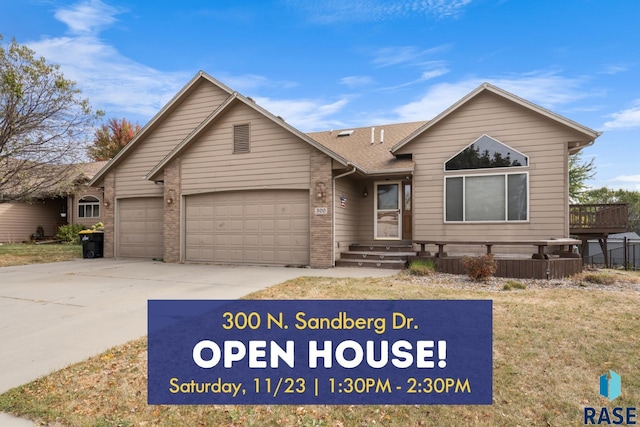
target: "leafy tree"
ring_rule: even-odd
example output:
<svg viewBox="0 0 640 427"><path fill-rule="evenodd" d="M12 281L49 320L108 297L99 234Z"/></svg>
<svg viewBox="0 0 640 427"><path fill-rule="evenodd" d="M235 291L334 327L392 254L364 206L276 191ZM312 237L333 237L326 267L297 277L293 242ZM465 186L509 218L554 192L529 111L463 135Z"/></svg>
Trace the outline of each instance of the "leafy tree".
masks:
<svg viewBox="0 0 640 427"><path fill-rule="evenodd" d="M93 144L88 149L88 156L95 161L100 161L109 160L115 156L127 143L131 141L140 130L141 126L137 123L133 125L123 117L119 122L116 118L112 118L105 124L95 131Z"/></svg>
<svg viewBox="0 0 640 427"><path fill-rule="evenodd" d="M65 79L58 65L47 63L44 58L36 58L34 52L27 47L19 44L14 40L5 47L0 34L0 201L25 200L64 193L72 188L75 175L74 165L82 159L86 149L86 142L100 113L92 113L88 100L82 98L75 82Z"/></svg>
<svg viewBox="0 0 640 427"><path fill-rule="evenodd" d="M595 176L595 167L593 158L587 162L582 159L580 152L569 157L569 198L572 203L586 203L583 199L583 194L587 188L586 182Z"/></svg>
<svg viewBox="0 0 640 427"><path fill-rule="evenodd" d="M583 203L605 204L606 203L625 203L629 205L629 221L631 230L640 234L640 192L621 189L610 189L606 187L588 190L583 193L582 198Z"/></svg>

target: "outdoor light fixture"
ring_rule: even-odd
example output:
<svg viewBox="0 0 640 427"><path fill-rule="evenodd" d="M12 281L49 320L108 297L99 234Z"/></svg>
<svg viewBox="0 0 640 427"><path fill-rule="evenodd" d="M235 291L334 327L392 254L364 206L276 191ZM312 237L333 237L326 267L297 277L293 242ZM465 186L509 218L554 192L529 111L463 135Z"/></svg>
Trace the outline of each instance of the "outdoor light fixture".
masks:
<svg viewBox="0 0 640 427"><path fill-rule="evenodd" d="M110 201L106 200L104 202L104 206L108 208L110 205L111 204Z"/></svg>
<svg viewBox="0 0 640 427"><path fill-rule="evenodd" d="M326 198L326 185L322 182L317 182L316 185L316 198L325 202Z"/></svg>
<svg viewBox="0 0 640 427"><path fill-rule="evenodd" d="M175 194L174 190L172 189L171 188L168 192L167 204L170 205L174 202Z"/></svg>
<svg viewBox="0 0 640 427"><path fill-rule="evenodd" d="M364 198L368 197L368 191L366 187L365 187L363 191L363 196Z"/></svg>

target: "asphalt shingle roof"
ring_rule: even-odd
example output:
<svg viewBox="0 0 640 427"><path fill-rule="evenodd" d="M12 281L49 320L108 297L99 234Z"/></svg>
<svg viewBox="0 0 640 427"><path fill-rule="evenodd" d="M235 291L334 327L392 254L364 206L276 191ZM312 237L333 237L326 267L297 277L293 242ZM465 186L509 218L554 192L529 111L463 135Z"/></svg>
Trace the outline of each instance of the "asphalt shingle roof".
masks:
<svg viewBox="0 0 640 427"><path fill-rule="evenodd" d="M425 121L374 126L374 143L371 142L372 127L350 128L328 131L307 133L308 136L327 148L346 159L368 173L374 173L378 171L392 172L395 170L404 171L413 169L414 164L412 160L406 159L398 159L389 151L391 147L425 124ZM353 130L352 134L348 136L337 136L342 132ZM381 142L381 133L384 129L384 140Z"/></svg>

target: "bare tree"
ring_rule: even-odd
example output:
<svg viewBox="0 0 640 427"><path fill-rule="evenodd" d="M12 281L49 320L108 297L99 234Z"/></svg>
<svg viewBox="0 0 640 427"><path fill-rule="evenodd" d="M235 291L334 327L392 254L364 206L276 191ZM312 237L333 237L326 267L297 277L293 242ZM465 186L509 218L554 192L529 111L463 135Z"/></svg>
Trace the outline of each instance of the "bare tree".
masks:
<svg viewBox="0 0 640 427"><path fill-rule="evenodd" d="M32 50L13 41L5 47L0 43L0 201L16 201L60 194L71 190L75 174L75 165L83 159L96 120L102 113L93 113L87 99L82 99L75 82L65 79L57 64L48 64L44 58L36 58Z"/></svg>

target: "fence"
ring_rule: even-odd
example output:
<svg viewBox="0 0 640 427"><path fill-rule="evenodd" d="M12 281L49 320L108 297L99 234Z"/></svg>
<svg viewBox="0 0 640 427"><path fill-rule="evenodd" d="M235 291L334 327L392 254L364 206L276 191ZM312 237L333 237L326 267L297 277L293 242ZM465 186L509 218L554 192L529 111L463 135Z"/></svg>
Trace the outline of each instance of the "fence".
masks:
<svg viewBox="0 0 640 427"><path fill-rule="evenodd" d="M616 268L623 268L629 270L640 270L640 240L625 239L609 239L607 242L608 249L609 267ZM603 254L598 243L589 242L589 253L585 259L585 265L604 266L605 263ZM591 254L592 250L596 253Z"/></svg>

